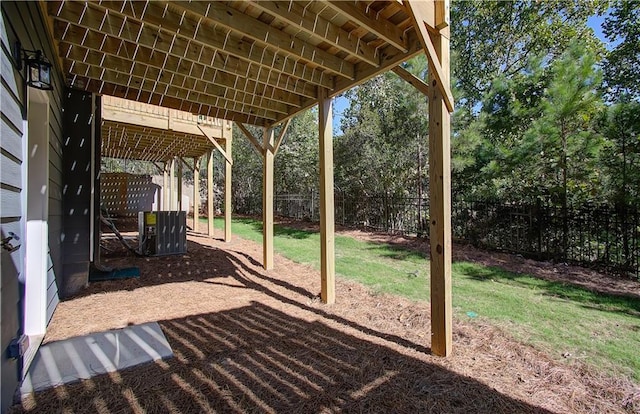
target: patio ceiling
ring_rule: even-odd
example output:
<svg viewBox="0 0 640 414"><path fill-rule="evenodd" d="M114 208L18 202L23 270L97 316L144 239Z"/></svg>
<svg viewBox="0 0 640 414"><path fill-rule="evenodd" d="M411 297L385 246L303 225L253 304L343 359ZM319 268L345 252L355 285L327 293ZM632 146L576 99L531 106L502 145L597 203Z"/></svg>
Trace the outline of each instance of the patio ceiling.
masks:
<svg viewBox="0 0 640 414"><path fill-rule="evenodd" d="M103 157L139 160L155 162L164 162L174 157L197 158L209 153L221 145L225 145L224 141L231 138L231 122L193 114L186 112L104 95L101 100L101 153Z"/></svg>
<svg viewBox="0 0 640 414"><path fill-rule="evenodd" d="M414 2L413 11L398 1L291 1L170 2L166 1L102 1L96 2L52 1L44 3L52 37L57 46L59 62L70 86L96 93L110 95L218 118L265 126L277 124L316 104L322 88L328 90L328 96L333 96L396 66L423 51L423 45L413 23L412 14L417 10L428 28L436 28L436 2Z"/></svg>
<svg viewBox="0 0 640 414"><path fill-rule="evenodd" d="M215 148L206 137L165 130L109 121L104 121L102 127L102 156L106 157L157 162L163 162L176 156L184 158L196 158L208 153Z"/></svg>

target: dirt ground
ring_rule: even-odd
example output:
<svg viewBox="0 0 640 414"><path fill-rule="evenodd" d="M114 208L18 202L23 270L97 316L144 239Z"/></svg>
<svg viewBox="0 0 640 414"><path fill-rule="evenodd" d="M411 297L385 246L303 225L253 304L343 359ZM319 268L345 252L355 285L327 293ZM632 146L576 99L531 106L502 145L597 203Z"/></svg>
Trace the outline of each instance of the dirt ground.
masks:
<svg viewBox="0 0 640 414"><path fill-rule="evenodd" d="M265 271L260 265L262 245L234 237L230 243L190 233L187 255L141 258L116 250L107 261L110 266L139 266L141 278L94 283L75 298L60 303L45 338L47 342L103 330L158 320L174 351L176 357L39 393L13 408L13 412L184 413L217 412L284 412L505 413L640 412L640 387L623 379L604 376L584 368L579 361L558 362L534 349L514 341L498 329L479 321L454 320L454 353L449 359L431 356L429 305L373 293L357 283L337 279L335 304L328 306L319 302L320 272L275 255L275 270ZM487 262L506 260L499 255L486 255Z"/></svg>

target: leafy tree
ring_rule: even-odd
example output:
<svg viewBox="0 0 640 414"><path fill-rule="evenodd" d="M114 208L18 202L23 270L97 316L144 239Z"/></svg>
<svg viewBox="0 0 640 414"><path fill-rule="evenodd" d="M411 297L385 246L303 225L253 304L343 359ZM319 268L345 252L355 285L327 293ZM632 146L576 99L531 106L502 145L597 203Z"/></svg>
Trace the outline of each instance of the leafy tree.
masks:
<svg viewBox="0 0 640 414"><path fill-rule="evenodd" d="M346 193L363 196L383 193L392 196L417 196L420 185L424 185L424 174L418 177L418 158L427 160L427 117L426 98L412 87L393 74L387 73L353 89L346 94L351 104L345 111L342 121L343 136L335 139L336 181L338 188ZM426 65L418 61L409 63L406 68L419 74L426 72Z"/></svg>
<svg viewBox="0 0 640 414"><path fill-rule="evenodd" d="M606 109L601 120L602 132L607 140L602 153L602 163L605 167L607 172L607 183L606 188L611 201L618 206L640 206L640 103L635 101L620 102Z"/></svg>
<svg viewBox="0 0 640 414"><path fill-rule="evenodd" d="M262 156L258 153L250 142L239 128L233 127L233 157L234 161L232 169L233 204L235 209L243 211L250 211L260 205L256 206L248 204L260 199L262 192L262 171L263 165ZM263 133L261 129L248 126L251 132L257 137L261 137Z"/></svg>
<svg viewBox="0 0 640 414"><path fill-rule="evenodd" d="M600 136L594 132L593 123L598 110L599 96L597 92L601 79L600 72L595 68L596 57L586 46L574 42L569 49L556 61L551 64L551 79L540 103L541 115L524 134L524 140L513 152L516 163L522 166L520 170L523 174L520 178L530 194L538 196L549 196L551 200L565 207L569 204L580 204L593 199L600 187L601 171L598 163L602 140Z"/></svg>
<svg viewBox="0 0 640 414"><path fill-rule="evenodd" d="M558 57L566 48L572 38L582 38L592 50L597 50L601 47L592 30L586 26L587 18L597 12L604 12L608 3L603 0L584 1L580 0L554 0L538 1L534 0L512 1L486 0L488 1L458 1L452 2L451 12L452 26L453 73L463 94L460 104L467 105L470 109L474 109L489 89L494 79L503 74L507 79L525 68L531 55L540 55L550 58Z"/></svg>
<svg viewBox="0 0 640 414"><path fill-rule="evenodd" d="M275 189L277 193L309 194L313 191L317 191L319 186L318 127L317 111L315 108L294 117L275 158Z"/></svg>
<svg viewBox="0 0 640 414"><path fill-rule="evenodd" d="M611 94L614 99L622 94L627 95L633 99L640 99L640 0L617 0L612 5L610 13L603 26L603 31L610 42L620 42L608 53L604 65L605 81L611 90Z"/></svg>

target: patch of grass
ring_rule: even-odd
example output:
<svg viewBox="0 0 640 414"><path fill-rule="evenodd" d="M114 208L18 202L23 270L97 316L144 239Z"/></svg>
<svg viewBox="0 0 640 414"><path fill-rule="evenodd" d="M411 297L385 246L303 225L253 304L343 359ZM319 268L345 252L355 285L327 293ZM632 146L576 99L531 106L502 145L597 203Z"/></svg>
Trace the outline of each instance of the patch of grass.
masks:
<svg viewBox="0 0 640 414"><path fill-rule="evenodd" d="M640 382L640 300L596 293L571 285L538 279L531 276L466 262L455 262L452 267L453 305L457 318L469 318L466 312L471 312L505 329L518 339L535 346L558 359L567 353L609 373L626 375ZM416 300L429 300L429 267L426 255L385 244L367 242L336 234L335 242L337 275L368 285L375 291L400 295ZM292 260L319 268L319 233L276 226L274 244L277 251ZM258 242L262 241L260 222L252 219L234 219L234 233L243 238Z"/></svg>

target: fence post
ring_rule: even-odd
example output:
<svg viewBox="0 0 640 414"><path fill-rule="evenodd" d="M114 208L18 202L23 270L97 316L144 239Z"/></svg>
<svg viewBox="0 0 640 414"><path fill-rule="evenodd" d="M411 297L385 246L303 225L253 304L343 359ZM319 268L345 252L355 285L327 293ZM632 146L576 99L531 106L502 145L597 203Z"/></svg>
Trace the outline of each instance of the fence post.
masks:
<svg viewBox="0 0 640 414"><path fill-rule="evenodd" d="M389 231L390 228L389 223L389 210L388 193L387 195L386 191L383 199L384 219L384 231Z"/></svg>
<svg viewBox="0 0 640 414"><path fill-rule="evenodd" d="M537 241L537 252L540 258L542 258L542 210L542 206L541 199L537 197L536 202L536 219Z"/></svg>

